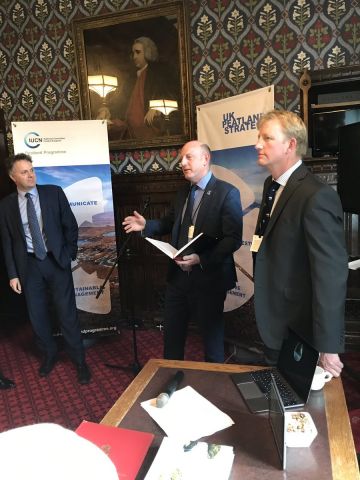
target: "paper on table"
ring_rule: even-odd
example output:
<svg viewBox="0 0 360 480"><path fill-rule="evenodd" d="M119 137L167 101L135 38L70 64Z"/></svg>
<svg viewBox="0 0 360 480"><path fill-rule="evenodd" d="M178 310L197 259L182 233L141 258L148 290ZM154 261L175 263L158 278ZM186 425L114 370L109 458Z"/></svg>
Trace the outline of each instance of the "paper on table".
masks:
<svg viewBox="0 0 360 480"><path fill-rule="evenodd" d="M231 426L234 422L231 418L202 396L191 387L188 386L173 393L168 403L162 408L156 407L156 399L151 399L140 404L158 424L163 429L167 436L179 439L184 443L197 440L201 437L211 435L216 432Z"/></svg>
<svg viewBox="0 0 360 480"><path fill-rule="evenodd" d="M144 480L154 480L176 478L180 478L183 480L204 479L209 480L226 480L229 478L234 458L233 447L227 446L215 446L216 450L209 444L203 442L199 442L189 451L185 452L182 442L166 437L164 437L156 456ZM209 455L208 446L217 454Z"/></svg>

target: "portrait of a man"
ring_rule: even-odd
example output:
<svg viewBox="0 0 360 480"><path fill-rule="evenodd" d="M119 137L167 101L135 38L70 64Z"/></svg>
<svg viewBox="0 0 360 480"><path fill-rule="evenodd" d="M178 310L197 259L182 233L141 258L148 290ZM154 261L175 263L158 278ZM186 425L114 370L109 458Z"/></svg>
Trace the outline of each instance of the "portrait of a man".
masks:
<svg viewBox="0 0 360 480"><path fill-rule="evenodd" d="M170 118L165 119L159 110L151 108L150 101L160 99L175 100L179 105L179 82L174 75L171 66L159 61L159 54L156 44L151 38L143 36L134 40L131 51L131 57L133 64L133 68L126 83L123 88L122 96L124 101L117 105L115 94L109 101L109 108L103 105L98 108L96 119L108 119L109 137L114 133L124 139L146 139L162 135L166 131L173 133L179 133L178 113L174 112Z"/></svg>
<svg viewBox="0 0 360 480"><path fill-rule="evenodd" d="M78 64L80 76L80 93L83 118L102 119L107 121L110 145L136 147L156 145L166 145L167 138L171 138L170 144L180 143L189 138L191 129L190 120L190 97L187 62L188 54L183 35L183 20L179 13L179 4L161 8L165 15L154 14L153 9L138 9L140 13L123 13L109 16L109 21L102 20L101 24L96 24L94 19L83 19L75 24L75 34L84 41L79 43L78 50L86 59L86 69ZM111 77L114 86L110 92L102 95L89 88L88 77L102 75ZM166 112L149 103L155 100L165 100L175 102L175 109ZM81 52L81 43L85 50Z"/></svg>

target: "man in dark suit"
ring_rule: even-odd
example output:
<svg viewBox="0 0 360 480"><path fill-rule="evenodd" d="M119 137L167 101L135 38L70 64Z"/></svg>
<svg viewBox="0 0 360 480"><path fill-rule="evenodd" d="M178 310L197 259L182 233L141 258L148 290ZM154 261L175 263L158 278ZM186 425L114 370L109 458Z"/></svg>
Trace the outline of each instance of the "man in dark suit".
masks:
<svg viewBox="0 0 360 480"><path fill-rule="evenodd" d="M309 172L301 160L307 149L307 134L305 125L299 117L291 112L274 110L264 115L258 123L258 140L256 147L258 154L258 164L268 169L272 175L265 180L263 197L252 248L256 252L255 273L255 309L257 325L265 345L269 363L275 363L288 327L292 328L305 337L321 353L320 360L323 367L335 376L340 376L343 365L337 354L344 349L344 311L348 270L344 238L342 205L336 192ZM268 201L275 199L272 209L268 209ZM275 190L269 190L275 184Z"/></svg>
<svg viewBox="0 0 360 480"><path fill-rule="evenodd" d="M36 178L30 155L18 154L8 159L8 172L17 187L17 192L11 193L0 202L0 225L5 261L11 288L18 294L24 293L30 318L38 344L44 355L44 360L39 369L40 376L47 376L53 369L57 360L57 346L52 334L52 324L47 302L51 301L55 311L71 357L77 366L78 382L84 384L89 383L91 375L86 363L79 322L77 316L74 288L71 270L71 259L76 259L77 247L78 227L63 190L59 186L49 185L36 185Z"/></svg>
<svg viewBox="0 0 360 480"><path fill-rule="evenodd" d="M191 141L184 145L181 152L181 165L185 178L191 183L178 192L173 206L168 215L160 219L147 221L137 212L125 218L123 223L126 232L141 231L143 235L150 236L172 234L172 245L179 248L186 244L188 240L202 232L217 241L203 251L186 255L179 260L170 261L167 278L167 287L165 299L164 348L164 359L184 359L184 351L189 320L193 318L197 322L203 337L206 362L224 362L224 333L223 310L226 292L235 286L237 278L232 254L242 245L242 211L239 191L233 186L214 177L210 170L211 153L208 146L198 141ZM194 194L193 207L188 209L186 205L190 202L192 191Z"/></svg>

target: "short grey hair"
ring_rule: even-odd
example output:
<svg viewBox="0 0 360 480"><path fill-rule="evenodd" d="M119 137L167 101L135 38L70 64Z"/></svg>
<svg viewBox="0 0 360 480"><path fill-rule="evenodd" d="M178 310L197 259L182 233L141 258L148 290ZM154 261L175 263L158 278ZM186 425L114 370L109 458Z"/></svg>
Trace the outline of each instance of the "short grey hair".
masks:
<svg viewBox="0 0 360 480"><path fill-rule="evenodd" d="M211 158L211 150L209 146L207 144L203 143L200 146L201 150Z"/></svg>

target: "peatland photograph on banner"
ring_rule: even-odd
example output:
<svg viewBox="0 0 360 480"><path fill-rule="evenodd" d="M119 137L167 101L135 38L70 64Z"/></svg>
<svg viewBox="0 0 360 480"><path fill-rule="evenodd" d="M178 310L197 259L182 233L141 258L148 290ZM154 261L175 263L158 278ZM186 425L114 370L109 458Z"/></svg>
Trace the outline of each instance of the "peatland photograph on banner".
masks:
<svg viewBox="0 0 360 480"><path fill-rule="evenodd" d="M38 184L51 184L60 186L64 191L78 224L79 230L77 259L71 265L73 276L77 308L83 335L90 336L95 334L102 335L116 332L119 312L119 286L117 269L114 270L101 295L97 295L117 257L110 164L106 122L98 120L79 121L13 122L12 127L15 153L26 153L32 157Z"/></svg>
<svg viewBox="0 0 360 480"><path fill-rule="evenodd" d="M251 306L254 291L253 272L253 260L250 248L261 201L263 183L268 173L257 164L257 154L255 147L257 140L257 123L262 114L274 108L274 87L270 86L206 104L197 106L197 123L198 139L208 144L212 152L212 171L215 176L232 184L239 189L242 204L243 226L243 240L241 248L233 254L237 273L237 286L228 293L223 310L235 318L240 309L246 309L247 313L244 317L249 317L247 308Z"/></svg>

